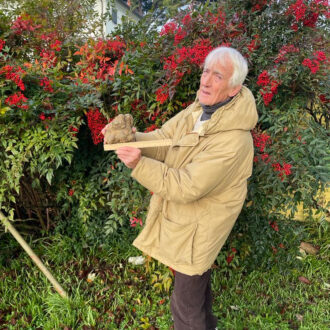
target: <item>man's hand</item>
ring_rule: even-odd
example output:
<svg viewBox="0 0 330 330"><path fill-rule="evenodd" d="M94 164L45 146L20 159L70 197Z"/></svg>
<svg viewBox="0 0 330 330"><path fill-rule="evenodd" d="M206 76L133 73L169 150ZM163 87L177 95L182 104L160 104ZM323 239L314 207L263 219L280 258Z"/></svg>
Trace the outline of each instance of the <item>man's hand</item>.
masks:
<svg viewBox="0 0 330 330"><path fill-rule="evenodd" d="M129 168L134 169L141 158L141 150L133 147L124 146L126 147L122 147L116 150L116 153L119 159Z"/></svg>

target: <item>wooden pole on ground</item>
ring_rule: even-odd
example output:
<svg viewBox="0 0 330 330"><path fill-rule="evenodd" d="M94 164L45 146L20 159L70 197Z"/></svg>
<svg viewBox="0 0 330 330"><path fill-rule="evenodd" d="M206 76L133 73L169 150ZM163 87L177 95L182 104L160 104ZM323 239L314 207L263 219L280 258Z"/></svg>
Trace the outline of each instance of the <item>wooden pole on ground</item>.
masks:
<svg viewBox="0 0 330 330"><path fill-rule="evenodd" d="M0 218L3 224L8 230L15 238L27 253L42 272L52 284L57 292L64 298L68 298L67 294L61 286L52 275L44 265L37 255L36 255L30 247L22 237L13 226L3 214L0 210Z"/></svg>

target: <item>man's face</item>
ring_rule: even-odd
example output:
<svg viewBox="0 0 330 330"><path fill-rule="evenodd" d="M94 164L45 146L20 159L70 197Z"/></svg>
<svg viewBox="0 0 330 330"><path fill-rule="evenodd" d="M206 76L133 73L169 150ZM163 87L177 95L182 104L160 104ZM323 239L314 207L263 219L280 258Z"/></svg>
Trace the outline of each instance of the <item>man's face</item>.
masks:
<svg viewBox="0 0 330 330"><path fill-rule="evenodd" d="M233 66L230 60L225 58L222 62L217 62L209 67L204 67L203 73L202 73L200 81L199 98L200 103L207 105L213 105L217 103L222 102L233 96L237 94L241 87L241 86L230 87L230 79L233 73Z"/></svg>

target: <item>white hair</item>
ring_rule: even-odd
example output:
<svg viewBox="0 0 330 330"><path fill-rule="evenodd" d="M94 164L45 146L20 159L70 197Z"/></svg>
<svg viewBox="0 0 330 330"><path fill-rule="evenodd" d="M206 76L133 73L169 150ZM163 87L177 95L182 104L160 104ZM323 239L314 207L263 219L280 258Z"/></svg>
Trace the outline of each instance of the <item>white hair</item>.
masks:
<svg viewBox="0 0 330 330"><path fill-rule="evenodd" d="M248 71L248 65L246 59L236 49L228 47L218 47L211 51L207 56L204 63L204 67L209 67L217 63L224 63L228 59L230 60L233 66L233 73L230 79L230 86L234 87L242 85L247 75Z"/></svg>

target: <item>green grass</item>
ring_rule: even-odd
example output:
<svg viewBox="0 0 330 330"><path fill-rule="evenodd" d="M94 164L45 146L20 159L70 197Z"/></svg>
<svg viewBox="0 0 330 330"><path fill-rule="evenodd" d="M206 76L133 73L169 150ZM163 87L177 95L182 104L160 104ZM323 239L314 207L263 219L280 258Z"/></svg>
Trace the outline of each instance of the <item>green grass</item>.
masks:
<svg viewBox="0 0 330 330"><path fill-rule="evenodd" d="M30 242L33 248L70 296L69 300L62 299L53 289L31 260L10 235L1 238L0 245L0 329L165 329L170 329L172 323L169 308L169 293L156 289L151 282L151 274L147 272L144 266L134 266L126 262L129 256L140 255L138 251L128 243L136 234L128 231L121 236L116 236L113 241L100 247L84 247L83 243L75 241L68 237L59 235ZM263 267L263 262L248 273L243 267L218 267L213 270L214 311L219 319L218 329L329 329L330 325L329 285L330 281L329 256L329 244L326 233L316 233L309 242L320 246L320 253L315 256L305 256L294 265L288 262L289 267L281 267L275 262L271 268ZM159 273L167 273L167 268L153 263ZM311 284L305 284L299 280L300 275L306 277ZM96 275L92 282L87 281L90 272ZM293 252L299 255L297 247Z"/></svg>

